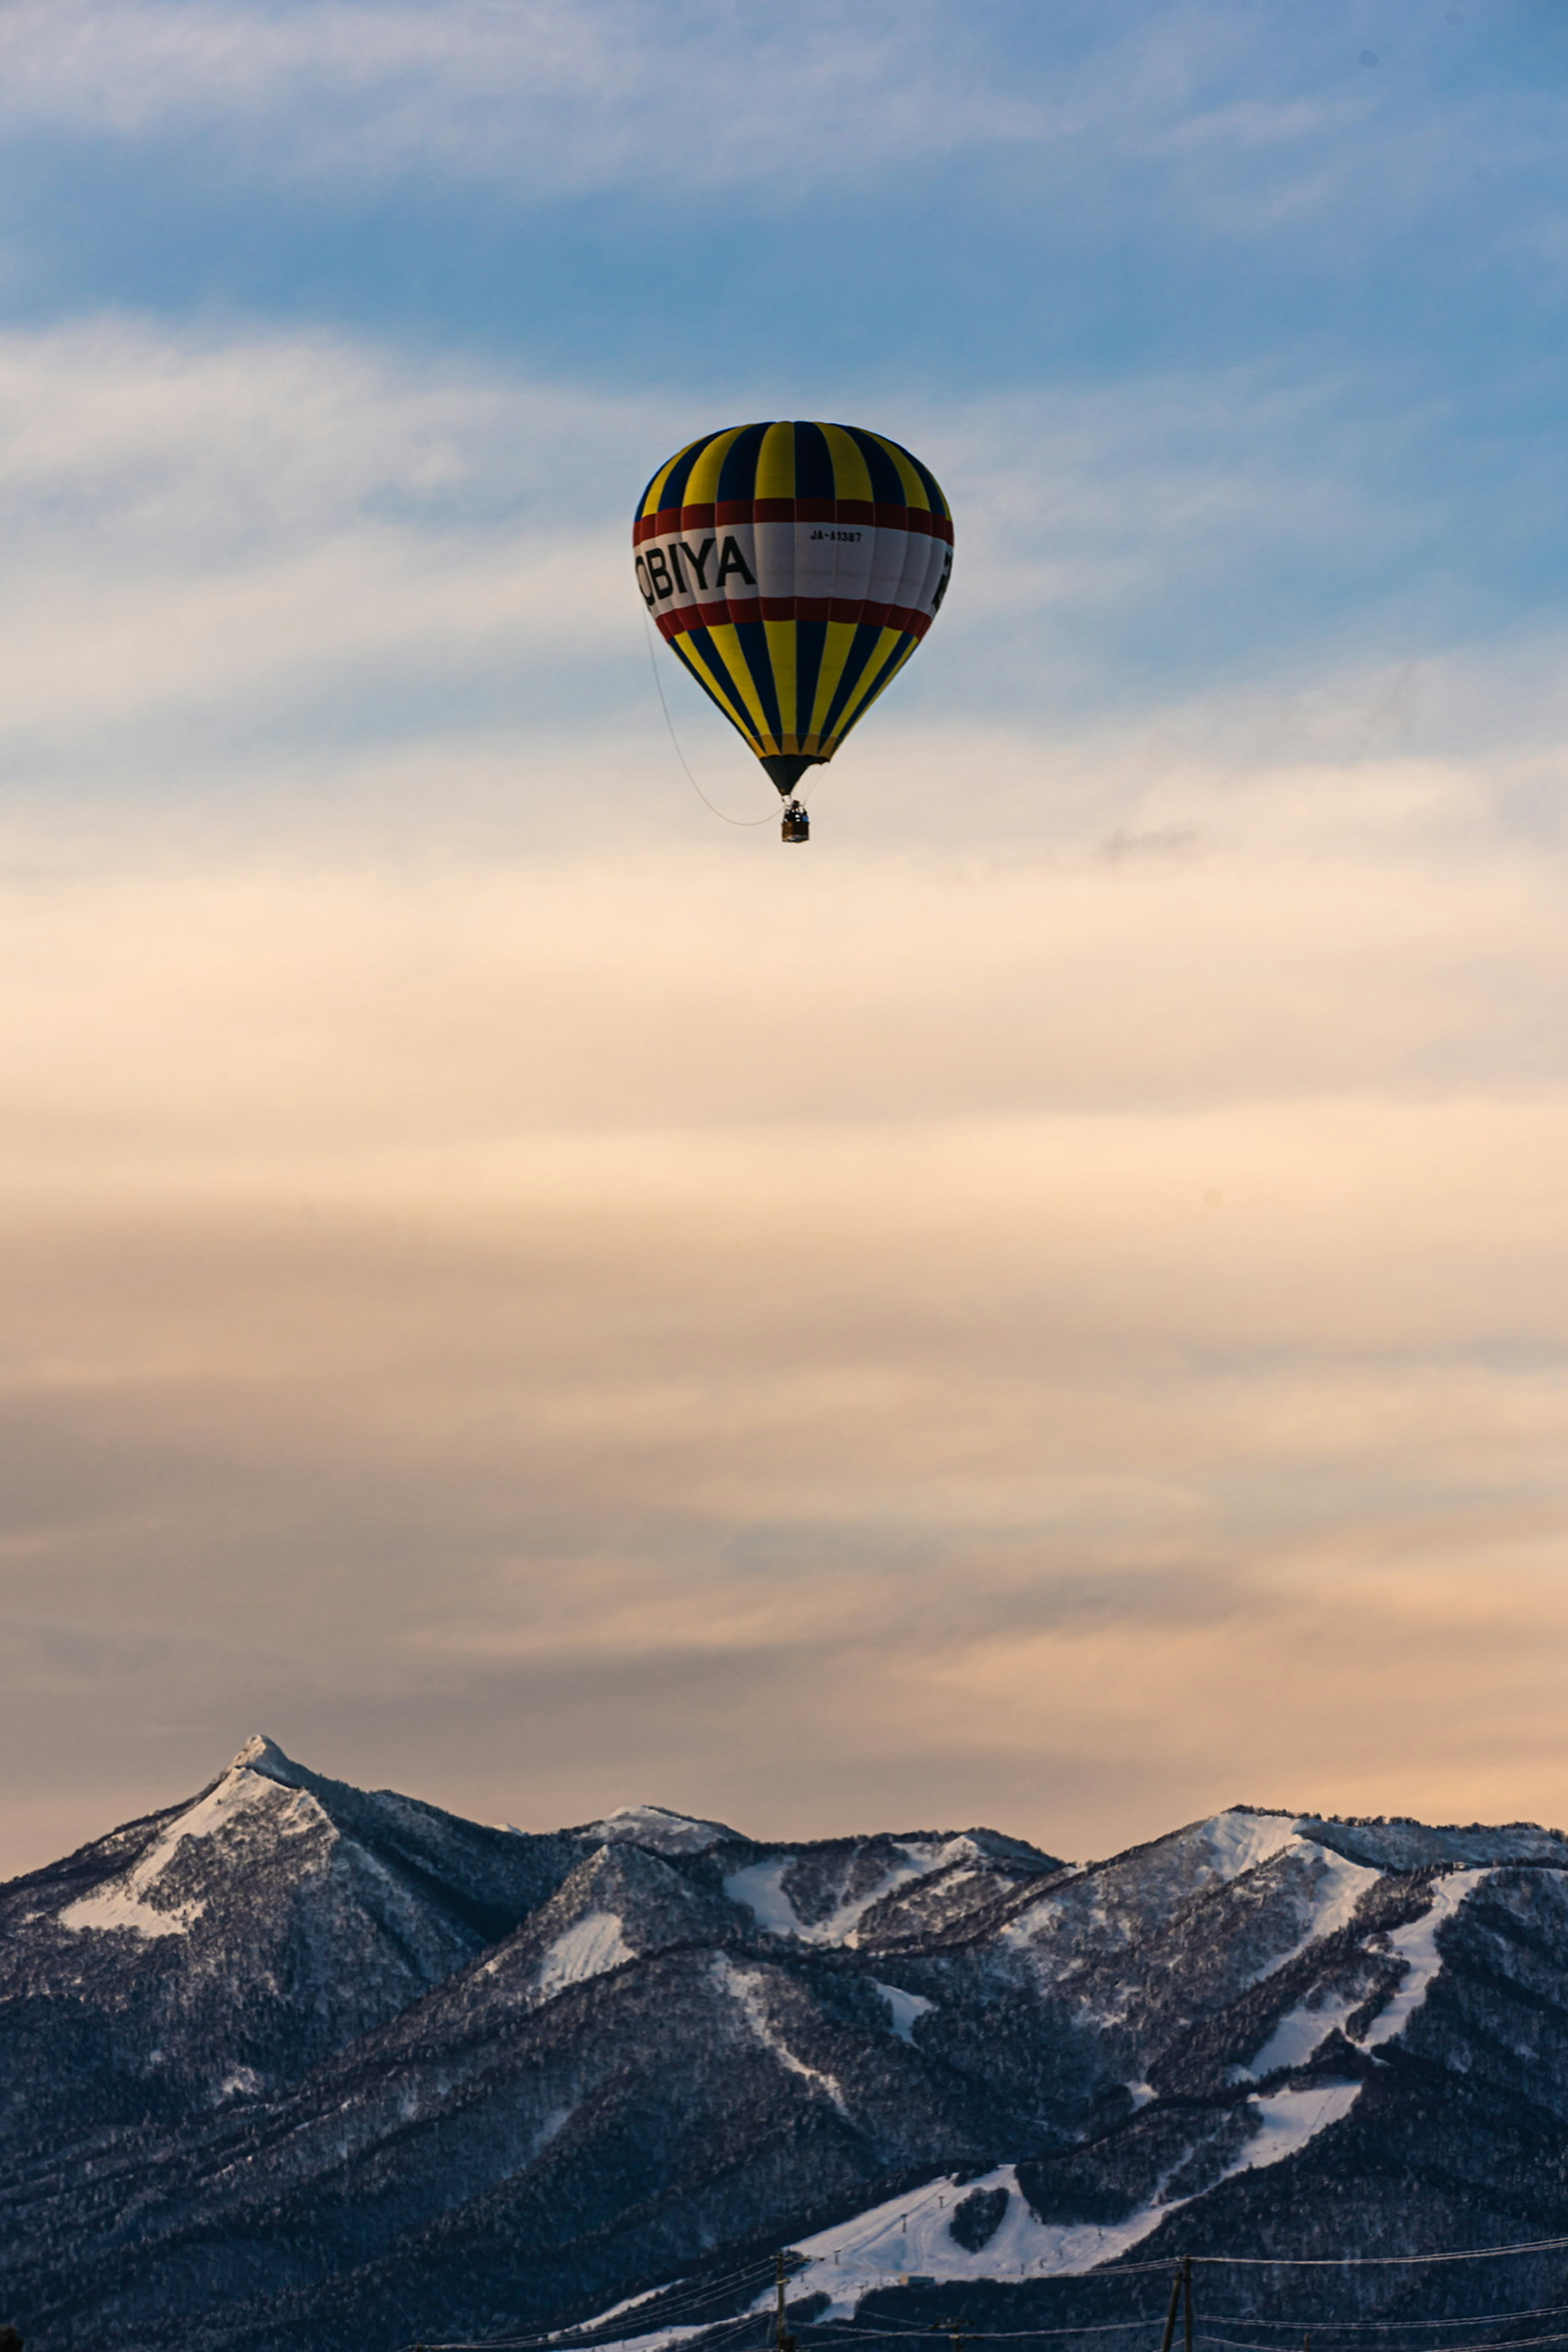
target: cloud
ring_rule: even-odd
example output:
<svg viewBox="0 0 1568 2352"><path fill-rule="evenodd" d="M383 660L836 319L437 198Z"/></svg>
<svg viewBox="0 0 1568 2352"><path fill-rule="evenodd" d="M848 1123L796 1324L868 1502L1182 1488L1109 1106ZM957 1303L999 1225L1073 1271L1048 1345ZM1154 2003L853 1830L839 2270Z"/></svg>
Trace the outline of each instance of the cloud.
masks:
<svg viewBox="0 0 1568 2352"><path fill-rule="evenodd" d="M1206 0L1155 8L1059 10L1045 37L1035 10L1007 5L962 22L928 0L800 0L785 23L752 0L664 6L655 18L629 0L335 0L265 5L265 0L18 0L0 26L0 115L28 132L199 146L220 175L308 184L319 195L402 179L495 187L548 204L619 189L655 202L728 188L795 207L831 190L876 188L964 159L969 170L1028 175L1040 191L1075 186L1106 215L1138 209L1146 173L1203 232L1245 247L1295 233L1330 258L1322 232L1375 203L1384 234L1452 201L1456 151L1509 165L1561 150L1561 99L1548 87L1499 89L1495 35L1426 27L1375 82L1355 68L1363 7L1340 5L1291 27Z"/></svg>
<svg viewBox="0 0 1568 2352"><path fill-rule="evenodd" d="M0 504L8 544L0 570L4 698L14 763L89 751L108 735L221 709L253 726L258 705L305 702L372 697L378 681L513 671L591 652L605 625L634 616L623 551L623 513L674 425L658 408L450 369L441 375L330 337L169 335L135 321L106 320L0 339Z"/></svg>
<svg viewBox="0 0 1568 2352"><path fill-rule="evenodd" d="M1378 1810L1562 1814L1562 1769L1547 1729L1561 1656L1563 1190L1568 1114L1550 1043L1562 980L1561 868L1496 831L1479 782L1390 756L1253 778L1246 816L1218 824L1234 782L1211 774L1196 856L1140 862L1058 853L957 866L883 843L814 845L810 868L723 838L598 854L454 845L437 815L356 845L289 807L244 841L185 849L13 823L0 889L1 987L29 1012L3 1042L5 1576L21 1644L46 1643L5 1736L75 1786L78 1829L194 1784L254 1718L325 1767L538 1823L643 1792L785 1831L870 1816L903 1773L901 1814L990 1815L1059 1849L1103 1848L1232 1796ZM115 1754L113 1790L64 1750Z"/></svg>
<svg viewBox="0 0 1568 2352"><path fill-rule="evenodd" d="M784 30L768 13L743 5L716 10L673 5L654 23L629 0L461 0L451 5L138 5L130 12L77 0L59 10L26 5L9 11L1 48L11 119L140 140L173 128L225 126L242 138L266 125L267 147L246 160L339 178L410 168L505 180L557 194L632 180L697 187L808 173L866 178L901 158L1040 133L1052 117L1038 100L998 90L979 55L965 69L932 6L853 10L806 1Z"/></svg>
<svg viewBox="0 0 1568 2352"><path fill-rule="evenodd" d="M259 1722L321 1767L538 1824L643 1795L778 1831L986 1814L1058 1850L1102 1850L1230 1798L1444 1813L1565 1813L1557 1745L1563 1357L1562 644L1548 617L1500 644L1269 657L1124 688L1048 648L1073 601L1132 632L1177 610L1205 575L1232 610L1260 546L1354 548L1343 451L1293 453L1329 394L1277 395L1257 375L927 412L975 568L911 678L818 790L810 852L718 827L685 790L661 736L624 559L626 487L682 436L674 407L322 336L171 332L123 319L9 335L0 346L11 776L0 832L0 1441L9 1748L17 1864L199 1783ZM674 701L699 771L737 799L758 788L716 721ZM980 696L970 680L990 641L1022 683Z"/></svg>
<svg viewBox="0 0 1568 2352"><path fill-rule="evenodd" d="M428 766L452 740L486 741L497 773L547 747L552 772L591 739L601 763L614 739L632 774L647 766L649 723L662 734L627 559L627 516L649 472L727 397L603 393L492 363L429 360L344 334L184 329L110 316L0 335L0 755L12 790L225 772L249 779L282 761L342 778L369 761L379 781ZM1029 720L1058 746L1103 710L1153 706L1169 737L1176 680L1195 710L1262 669L1278 715L1292 662L1301 680L1289 723L1258 718L1270 760L1299 744L1308 699L1339 697L1338 738L1312 719L1313 749L1391 740L1419 743L1413 710L1439 674L1413 656L1461 637L1475 617L1448 568L1385 610L1387 588L1470 527L1464 494L1436 509L1410 457L1422 420L1347 414L1343 383L1283 379L1260 366L938 404L904 395L888 424L936 464L960 516L957 585L933 639L863 740L917 710L922 726ZM666 657L671 704L684 739L717 742L706 706ZM549 793L546 823L570 822L570 793Z"/></svg>

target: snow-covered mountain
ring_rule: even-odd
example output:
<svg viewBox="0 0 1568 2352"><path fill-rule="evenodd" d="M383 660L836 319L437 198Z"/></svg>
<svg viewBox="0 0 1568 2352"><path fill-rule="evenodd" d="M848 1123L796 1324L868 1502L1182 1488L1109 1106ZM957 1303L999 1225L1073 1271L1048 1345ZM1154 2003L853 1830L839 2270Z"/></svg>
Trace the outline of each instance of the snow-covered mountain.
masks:
<svg viewBox="0 0 1568 2352"><path fill-rule="evenodd" d="M1236 1809L1097 1864L1073 1866L987 1829L770 1844L648 1805L545 1836L474 1824L406 1799L326 1780L257 1739L203 1793L0 1891L0 2241L8 2250L6 2317L62 2349L166 2344L274 2352L300 2339L344 2352L576 2326L597 2341L753 2341L736 2322L767 2286L753 2261L778 2244L798 2249L793 2311L820 2341L926 2327L954 2306L981 2329L1105 2328L1104 2352L1140 2345L1176 2252L1341 2258L1568 2236L1568 1844L1553 1831L1338 1822ZM1479 2314L1552 2303L1568 2257L1513 2257L1506 2289L1487 2264L1312 2271L1314 2316L1471 2316L1480 2341L1506 2336ZM1270 2266L1222 2274L1227 2315L1264 2327L1291 2299Z"/></svg>

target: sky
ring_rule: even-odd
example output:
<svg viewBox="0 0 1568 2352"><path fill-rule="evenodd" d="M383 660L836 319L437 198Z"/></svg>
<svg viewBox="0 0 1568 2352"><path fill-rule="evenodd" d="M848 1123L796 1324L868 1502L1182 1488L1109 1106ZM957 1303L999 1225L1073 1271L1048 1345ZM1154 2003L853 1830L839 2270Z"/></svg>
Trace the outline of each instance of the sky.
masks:
<svg viewBox="0 0 1568 2352"><path fill-rule="evenodd" d="M538 1829L650 1800L776 1837L985 1822L1086 1859L1234 1801L1444 1820L1568 1819L1568 13L1542 0L8 0L0 47L0 1869L24 1870L204 1785L256 1729L322 1772ZM631 569L629 519L648 476L697 434L774 415L843 419L902 439L937 474L956 518L954 587L920 654L813 790L810 846L780 847L772 787L662 647L670 740Z"/></svg>

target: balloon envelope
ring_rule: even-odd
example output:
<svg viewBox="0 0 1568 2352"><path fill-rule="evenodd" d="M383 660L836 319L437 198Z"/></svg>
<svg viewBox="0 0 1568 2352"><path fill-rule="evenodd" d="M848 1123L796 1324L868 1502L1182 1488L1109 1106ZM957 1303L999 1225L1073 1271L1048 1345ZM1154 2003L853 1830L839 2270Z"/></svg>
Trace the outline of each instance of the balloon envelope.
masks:
<svg viewBox="0 0 1568 2352"><path fill-rule="evenodd" d="M664 637L758 757L781 793L788 793L809 766L827 761L919 644L944 598L952 566L953 528L947 503L930 471L898 444L863 429L814 422L772 421L724 429L688 445L654 474L639 505L633 537L638 587Z"/></svg>

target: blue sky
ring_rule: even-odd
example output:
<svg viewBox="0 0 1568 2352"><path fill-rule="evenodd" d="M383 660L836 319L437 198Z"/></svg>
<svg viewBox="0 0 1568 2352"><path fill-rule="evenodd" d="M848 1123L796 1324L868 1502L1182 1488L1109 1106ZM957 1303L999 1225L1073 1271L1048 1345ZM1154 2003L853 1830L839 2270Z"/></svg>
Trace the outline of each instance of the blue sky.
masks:
<svg viewBox="0 0 1568 2352"><path fill-rule="evenodd" d="M908 682L952 708L1008 694L1041 715L1363 655L1412 658L1560 611L1568 26L1542 0L1356 5L799 5L782 21L751 5L211 6L16 9L9 26L3 199L6 310L21 325L117 312L200 336L267 329L367 341L411 368L471 369L655 409L684 432L755 412L867 413L913 439L1032 558L1110 552L1124 576L1013 614L1044 625L1046 659L1025 661L993 614ZM661 447L582 446L557 492L585 531L607 531ZM464 485L470 513L516 514L516 470L474 460Z"/></svg>
<svg viewBox="0 0 1568 2352"><path fill-rule="evenodd" d="M773 5L639 0L442 0L442 5L22 0L0 24L0 987L16 1014L0 1041L0 1445L10 1466L0 1599L17 1865L197 1784L258 1727L319 1767L538 1824L645 1797L782 1832L986 1817L1063 1852L1101 1850L1230 1800L1562 1819L1568 1102L1563 1074L1568 17L1545 0L992 0ZM768 414L833 415L896 435L935 467L956 513L957 571L937 629L819 787L810 852L716 822L691 793L663 728L628 558L631 507L655 465L697 432ZM772 791L672 663L670 709L704 788L736 815L767 817Z"/></svg>

